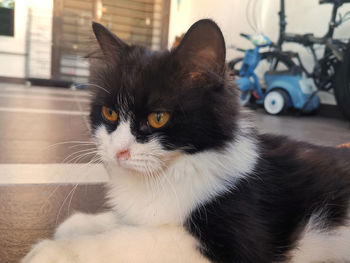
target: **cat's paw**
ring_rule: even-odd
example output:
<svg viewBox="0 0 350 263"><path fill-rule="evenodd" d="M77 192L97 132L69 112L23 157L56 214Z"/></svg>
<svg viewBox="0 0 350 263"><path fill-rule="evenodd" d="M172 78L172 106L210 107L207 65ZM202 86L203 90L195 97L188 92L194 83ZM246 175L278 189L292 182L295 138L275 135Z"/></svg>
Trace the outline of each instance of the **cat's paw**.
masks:
<svg viewBox="0 0 350 263"><path fill-rule="evenodd" d="M88 233L91 227L89 224L90 219L91 215L85 214L80 212L73 215L67 219L61 224L59 226L56 230L54 236L55 239L62 238L66 238L81 235Z"/></svg>
<svg viewBox="0 0 350 263"><path fill-rule="evenodd" d="M77 213L71 216L58 227L54 235L55 239L76 237L77 236L95 234L104 232L113 228L117 226L117 220L115 215L111 212L105 212L107 213L95 214L91 214Z"/></svg>
<svg viewBox="0 0 350 263"><path fill-rule="evenodd" d="M55 241L51 240L43 240L32 248L32 250L22 259L21 263L78 263L78 259L76 255L71 251L68 243Z"/></svg>

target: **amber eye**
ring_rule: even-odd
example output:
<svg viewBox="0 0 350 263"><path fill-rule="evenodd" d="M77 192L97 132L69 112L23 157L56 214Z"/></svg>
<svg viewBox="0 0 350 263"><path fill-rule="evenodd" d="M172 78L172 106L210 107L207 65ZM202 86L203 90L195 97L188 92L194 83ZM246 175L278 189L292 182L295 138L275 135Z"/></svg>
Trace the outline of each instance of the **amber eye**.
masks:
<svg viewBox="0 0 350 263"><path fill-rule="evenodd" d="M102 109L102 114L104 118L105 119L110 122L116 122L118 118L118 116L116 112L110 108L109 108L105 106L103 106Z"/></svg>
<svg viewBox="0 0 350 263"><path fill-rule="evenodd" d="M168 121L170 117L170 114L166 112L154 112L148 115L148 123L154 128L160 128L164 126Z"/></svg>

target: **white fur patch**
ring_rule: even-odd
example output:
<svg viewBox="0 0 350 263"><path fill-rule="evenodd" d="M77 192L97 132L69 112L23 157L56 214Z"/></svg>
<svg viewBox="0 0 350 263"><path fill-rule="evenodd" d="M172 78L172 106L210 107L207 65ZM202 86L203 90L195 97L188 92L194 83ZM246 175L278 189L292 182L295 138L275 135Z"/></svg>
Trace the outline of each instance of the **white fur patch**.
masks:
<svg viewBox="0 0 350 263"><path fill-rule="evenodd" d="M117 216L112 212L104 212L106 213L95 214L91 214L77 213L71 216L65 221L56 229L54 237L55 239L68 238L84 235L89 235L102 233L117 227L118 223Z"/></svg>
<svg viewBox="0 0 350 263"><path fill-rule="evenodd" d="M47 263L51 262L64 263L95 263L99 262L108 263L115 263L119 262L128 263L139 263L143 262L152 263L162 263L166 262L177 263L209 263L209 260L202 256L198 249L198 242L181 227L171 226L147 227L141 227L123 226L107 232L96 235L86 235L67 239L49 240L45 240L36 245L26 257L20 262L25 263Z"/></svg>
<svg viewBox="0 0 350 263"><path fill-rule="evenodd" d="M347 262L350 258L350 225L338 227L331 230L326 230L323 226L322 216L316 215L312 216L301 237L295 249L290 253L291 263L300 263L323 262L338 262L336 263Z"/></svg>
<svg viewBox="0 0 350 263"><path fill-rule="evenodd" d="M257 144L246 125L242 120L239 127L246 127L238 132L234 141L228 144L226 148L221 151L210 150L191 155L178 152L163 150L156 140L143 144L134 143L127 123L122 124L110 135L103 126L97 129L96 137L100 145L101 156L105 154L104 158L111 178L109 196L110 203L117 212L121 221L128 224L147 225L176 224L183 224L187 216L196 208L215 196L228 190L238 179L243 179L254 169L258 156ZM131 169L125 169L125 165L119 165L112 159L116 150L130 144L132 161L134 154L139 158L150 155L142 158L154 158L153 162L142 160L146 169L150 170L152 176L146 176L135 172Z"/></svg>

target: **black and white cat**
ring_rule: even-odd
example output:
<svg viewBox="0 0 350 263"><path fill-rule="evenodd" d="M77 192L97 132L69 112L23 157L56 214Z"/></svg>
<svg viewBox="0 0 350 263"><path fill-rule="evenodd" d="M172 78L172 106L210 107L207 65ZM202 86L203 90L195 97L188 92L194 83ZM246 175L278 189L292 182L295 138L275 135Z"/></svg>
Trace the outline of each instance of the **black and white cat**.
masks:
<svg viewBox="0 0 350 263"><path fill-rule="evenodd" d="M59 263L184 262L298 262L333 261L342 262L350 259L350 151L346 149L337 149L315 146L272 135L259 135L252 124L242 114L237 103L235 89L231 87L225 73L225 43L219 27L212 20L200 20L191 27L178 47L171 51L154 52L143 47L127 45L99 23L93 23L93 29L104 56L92 74L91 81L101 88L96 90L91 112L91 124L99 152L110 174L110 179L108 196L112 211L97 215L75 214L57 229L54 240L45 240L36 245L24 259L22 263Z"/></svg>

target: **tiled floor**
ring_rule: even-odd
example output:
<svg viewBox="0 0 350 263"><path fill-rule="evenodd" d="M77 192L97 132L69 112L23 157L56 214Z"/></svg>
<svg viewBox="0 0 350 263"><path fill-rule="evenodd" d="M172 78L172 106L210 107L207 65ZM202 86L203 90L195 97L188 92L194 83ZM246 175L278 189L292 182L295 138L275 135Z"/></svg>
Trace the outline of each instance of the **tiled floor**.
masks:
<svg viewBox="0 0 350 263"><path fill-rule="evenodd" d="M103 166L96 163L87 164L94 155L87 154L85 158L78 158L79 154L88 153L90 145L76 146L78 141L89 142L90 138L87 119L90 95L83 91L74 91L62 89L25 87L16 85L0 84L0 263L15 263L27 252L30 246L40 238L49 237L52 233L55 226L75 210L94 212L103 209L104 199L104 189L102 185L108 178ZM299 117L295 116L274 117L266 115L259 109L254 115L254 119L261 132L272 132L288 135L300 140L331 146L350 141L350 123L344 120L312 116Z"/></svg>
<svg viewBox="0 0 350 263"><path fill-rule="evenodd" d="M87 119L90 95L83 91L72 91L63 89L43 88L30 88L16 85L0 84L0 263L17 263L22 256L27 252L32 244L42 238L51 236L55 226L75 210L94 212L103 209L104 199L104 190L102 183L109 179L103 165L94 163L86 164L94 155L87 154L84 158L76 158L81 154L86 154L91 146L87 144L79 146L78 142L90 141Z"/></svg>

